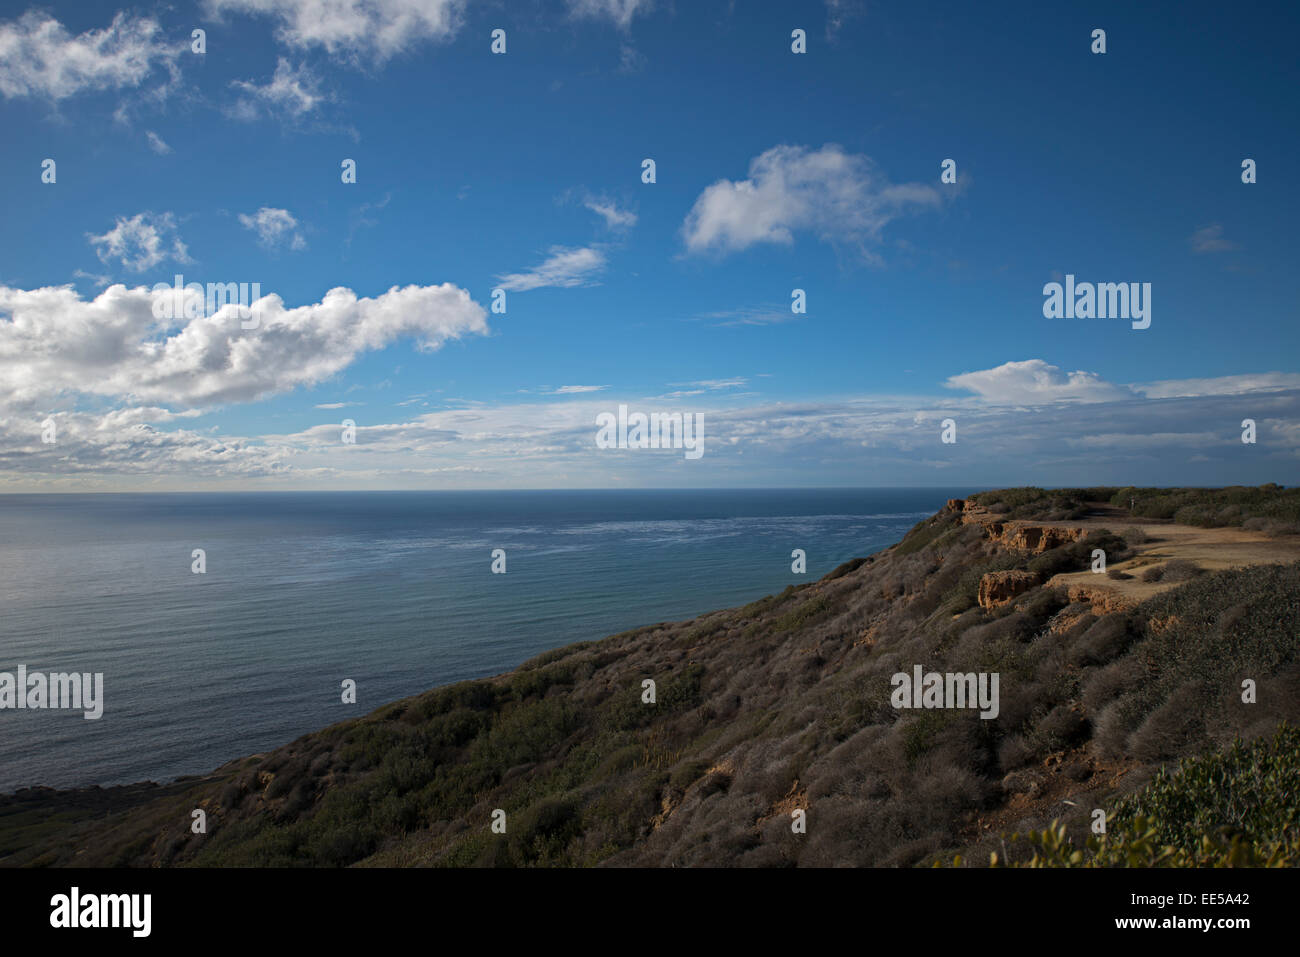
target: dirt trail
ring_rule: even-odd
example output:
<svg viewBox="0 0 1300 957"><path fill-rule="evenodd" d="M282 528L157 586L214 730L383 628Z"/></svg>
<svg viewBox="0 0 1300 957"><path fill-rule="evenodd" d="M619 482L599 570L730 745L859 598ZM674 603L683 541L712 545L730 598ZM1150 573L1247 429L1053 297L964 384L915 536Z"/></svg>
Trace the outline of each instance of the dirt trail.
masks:
<svg viewBox="0 0 1300 957"><path fill-rule="evenodd" d="M1273 536L1232 527L1206 528L1175 524L1171 521L1134 517L1122 509L1097 503L1087 517L1066 522L1043 522L1044 525L1093 529L1107 528L1119 534L1139 527L1147 537L1147 541L1136 545L1134 557L1107 566L1136 576L1126 580L1116 580L1088 571L1057 575L1051 581L1052 585L1079 586L1105 589L1118 596L1126 603L1136 603L1180 583L1176 582L1143 582L1140 576L1148 568L1176 559L1187 560L1208 571L1260 564L1281 564L1300 561L1300 535Z"/></svg>

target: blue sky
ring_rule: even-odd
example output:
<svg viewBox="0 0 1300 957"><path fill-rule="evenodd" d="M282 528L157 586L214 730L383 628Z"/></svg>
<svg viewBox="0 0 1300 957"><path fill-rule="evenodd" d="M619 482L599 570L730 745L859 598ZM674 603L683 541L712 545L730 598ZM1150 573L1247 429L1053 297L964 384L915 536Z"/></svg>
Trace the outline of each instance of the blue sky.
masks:
<svg viewBox="0 0 1300 957"><path fill-rule="evenodd" d="M0 188L7 227L0 243L0 487L8 490L1037 484L1294 484L1300 464L1295 214L1297 198L1295 7L1261 5L1243 13L1219 4L933 4L426 0L206 0L197 4L12 6L0 21ZM151 323L149 290L181 273L187 282L254 282L280 300L254 331L229 313ZM1151 327L1138 330L1122 319L1045 319L1043 286L1069 273L1081 281L1151 283ZM675 450L596 448L596 416L618 408L703 416L706 454L691 461ZM1242 183L1242 159L1256 160L1258 182ZM790 312L794 288L806 290L807 313ZM490 312L493 289L506 289L506 313ZM356 160L356 183L340 182L342 160ZM957 423L957 442L940 442L943 418ZM793 29L806 30L807 53L791 52ZM1256 420L1256 443L1241 442L1243 418ZM1106 53L1091 53L1093 29L1106 30ZM957 183L939 181L946 158L956 160ZM656 161L656 183L642 183L642 159ZM489 49L496 28L506 30L506 54ZM192 52L192 29L205 30L206 53ZM356 422L355 443L341 441L343 418ZM56 160L55 183L41 182L44 159Z"/></svg>

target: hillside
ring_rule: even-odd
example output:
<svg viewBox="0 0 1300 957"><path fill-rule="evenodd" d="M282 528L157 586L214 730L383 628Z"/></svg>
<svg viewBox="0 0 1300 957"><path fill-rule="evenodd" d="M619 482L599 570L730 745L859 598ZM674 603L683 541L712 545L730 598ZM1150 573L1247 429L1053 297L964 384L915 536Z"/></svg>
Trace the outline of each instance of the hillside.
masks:
<svg viewBox="0 0 1300 957"><path fill-rule="evenodd" d="M1282 722L1300 723L1300 553L1295 493L1267 485L1261 490L1005 490L953 501L896 545L749 605L556 649L502 676L439 688L320 730L271 752L234 761L206 776L167 784L70 791L30 789L0 798L0 865L245 865L904 866L952 859L985 862L1007 832L1043 828L1059 817L1069 835L1083 838L1091 809L1113 810L1151 781L1163 764L1273 734ZM972 709L898 709L891 704L892 677L923 671L999 674L998 716L987 721ZM208 834L190 833L194 808L207 811ZM806 834L791 833L795 809L806 809ZM494 809L506 811L506 834L490 830ZM1242 703L1242 680L1256 682L1256 703ZM644 680L656 682L656 703L642 703ZM1105 551L1106 572L1091 571L1094 549ZM1293 809L1267 826L1295 824Z"/></svg>

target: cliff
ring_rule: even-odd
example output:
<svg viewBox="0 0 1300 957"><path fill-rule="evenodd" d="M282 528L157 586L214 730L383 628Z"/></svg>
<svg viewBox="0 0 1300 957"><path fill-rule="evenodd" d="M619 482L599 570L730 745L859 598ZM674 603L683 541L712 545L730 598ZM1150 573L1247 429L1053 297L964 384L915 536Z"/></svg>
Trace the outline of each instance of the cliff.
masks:
<svg viewBox="0 0 1300 957"><path fill-rule="evenodd" d="M1254 560L1161 579L1150 574L1202 554L1172 522L1139 518L1101 502L1072 505L1074 519L1011 517L988 495L951 503L890 548L748 605L557 649L497 677L438 688L302 737L274 751L234 761L202 778L158 786L70 791L29 790L0 798L0 865L352 865L913 865L964 850L977 859L1007 831L1041 827L1064 813L1072 832L1084 833L1092 808L1112 809L1165 762L1264 734L1300 712L1300 540L1225 529ZM899 707L896 678L921 672L1000 676L995 718L968 707ZM195 808L207 814L206 834L190 829ZM1255 682L1255 703L1243 702L1242 680ZM1092 571L1097 549L1106 553L1108 573ZM791 827L802 811L805 831Z"/></svg>

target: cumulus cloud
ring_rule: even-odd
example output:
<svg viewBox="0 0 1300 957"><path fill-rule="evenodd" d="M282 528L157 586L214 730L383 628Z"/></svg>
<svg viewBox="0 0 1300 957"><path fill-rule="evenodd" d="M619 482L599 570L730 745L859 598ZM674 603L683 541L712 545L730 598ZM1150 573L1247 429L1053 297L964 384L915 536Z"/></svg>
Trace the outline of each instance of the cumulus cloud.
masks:
<svg viewBox="0 0 1300 957"><path fill-rule="evenodd" d="M465 0L206 0L205 7L216 16L228 12L270 17L277 22L276 36L282 42L297 48L321 47L333 56L355 61L366 59L381 63L425 41L445 41L453 36L461 24Z"/></svg>
<svg viewBox="0 0 1300 957"><path fill-rule="evenodd" d="M1040 359L1011 361L990 369L949 376L945 383L949 388L970 390L990 404L1027 405L1067 401L1078 402L1103 402L1120 400L1134 395L1131 389L1106 382L1096 373L1081 371L1067 372Z"/></svg>
<svg viewBox="0 0 1300 957"><path fill-rule="evenodd" d="M688 251L730 253L761 243L792 244L796 232L810 232L823 241L856 246L866 258L876 259L869 247L878 244L883 228L895 218L940 205L940 192L924 184L889 184L869 157L847 153L838 145L828 144L817 150L787 145L771 148L750 162L748 178L740 181L720 180L706 188L696 200L681 230Z"/></svg>
<svg viewBox="0 0 1300 957"><path fill-rule="evenodd" d="M104 414L76 411L62 411L36 417L1 417L0 427L0 476L41 475L42 488L63 483L81 483L115 477L134 477L139 481L155 481L159 476L170 474L192 484L195 479L212 478L249 480L269 477L290 472L293 449L273 447L238 436L213 437L190 429L159 429L155 425L187 417L159 407L126 407ZM55 428L56 442L49 444L42 442L42 433L47 423Z"/></svg>
<svg viewBox="0 0 1300 957"><path fill-rule="evenodd" d="M268 295L253 306L259 327L247 330L236 305L226 304L212 315L169 322L154 317L154 299L172 294L115 284L87 302L70 286L24 290L0 286L0 410L68 396L99 396L172 407L197 407L226 402L250 401L320 382L342 371L364 352L381 349L400 338L413 338L422 349L433 350L450 340L487 333L486 311L461 288L444 285L393 287L381 296L361 298L343 286L331 290L317 303L287 309L278 295Z"/></svg>
<svg viewBox="0 0 1300 957"><path fill-rule="evenodd" d="M134 16L123 12L116 14L108 27L72 35L56 18L32 9L14 21L0 23L0 91L6 98L43 97L57 101L84 92L138 88L159 65L173 69L183 44L165 42L158 22L150 17Z"/></svg>
<svg viewBox="0 0 1300 957"><path fill-rule="evenodd" d="M623 31L628 29L636 15L647 13L653 8L653 0L566 0L570 15L576 19L590 19L610 21Z"/></svg>
<svg viewBox="0 0 1300 957"><path fill-rule="evenodd" d="M186 246L177 234L175 219L171 212L156 214L146 211L131 217L117 217L114 228L101 235L88 234L88 238L101 261L107 264L113 259L128 269L139 272L152 268L169 259L182 263L190 262Z"/></svg>
<svg viewBox="0 0 1300 957"><path fill-rule="evenodd" d="M292 119L302 118L328 100L320 90L320 80L304 64L294 68L285 58L280 58L273 76L268 82L260 85L252 81L232 81L231 86L243 92L245 96L241 97L229 111L233 118L251 122L264 114L282 115Z"/></svg>
<svg viewBox="0 0 1300 957"><path fill-rule="evenodd" d="M524 291L547 287L578 287L592 284L594 275L604 269L606 262L605 254L597 247L568 248L554 245L550 250L547 259L530 271L499 276L498 280L501 288L512 291Z"/></svg>
<svg viewBox="0 0 1300 957"><path fill-rule="evenodd" d="M306 247L305 239L298 230L298 220L285 209L266 207L262 207L254 214L239 214L238 219L243 227L257 233L259 243L265 247L271 249L287 245L294 250L300 250Z"/></svg>

